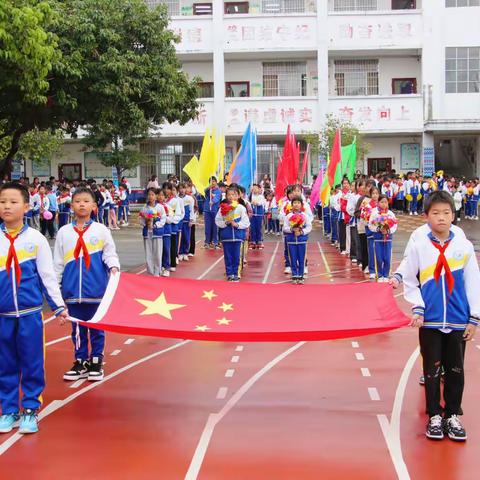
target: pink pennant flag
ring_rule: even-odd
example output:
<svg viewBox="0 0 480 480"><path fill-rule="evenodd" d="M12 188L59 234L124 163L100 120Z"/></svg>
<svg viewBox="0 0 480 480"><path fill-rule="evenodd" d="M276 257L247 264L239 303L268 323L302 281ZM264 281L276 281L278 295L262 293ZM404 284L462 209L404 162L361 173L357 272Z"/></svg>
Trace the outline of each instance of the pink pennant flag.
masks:
<svg viewBox="0 0 480 480"><path fill-rule="evenodd" d="M324 171L321 169L319 172L317 177L313 185L310 197L310 205L312 209L313 210L318 202L320 197L320 191L322 183L323 183Z"/></svg>

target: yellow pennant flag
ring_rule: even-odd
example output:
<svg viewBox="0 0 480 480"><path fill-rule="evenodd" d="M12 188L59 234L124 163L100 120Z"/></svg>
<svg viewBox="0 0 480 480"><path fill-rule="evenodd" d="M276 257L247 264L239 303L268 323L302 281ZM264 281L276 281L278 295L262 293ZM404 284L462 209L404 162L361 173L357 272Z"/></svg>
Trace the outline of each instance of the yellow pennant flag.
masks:
<svg viewBox="0 0 480 480"><path fill-rule="evenodd" d="M225 174L225 156L226 152L225 143L225 138L223 134L221 134L217 144L217 150L216 155L217 153L218 171L218 180L223 182L223 178Z"/></svg>
<svg viewBox="0 0 480 480"><path fill-rule="evenodd" d="M205 190L209 184L204 184L202 179L200 175L199 164L199 160L197 156L193 156L189 162L184 166L183 171L187 174L199 193L203 196L205 195Z"/></svg>

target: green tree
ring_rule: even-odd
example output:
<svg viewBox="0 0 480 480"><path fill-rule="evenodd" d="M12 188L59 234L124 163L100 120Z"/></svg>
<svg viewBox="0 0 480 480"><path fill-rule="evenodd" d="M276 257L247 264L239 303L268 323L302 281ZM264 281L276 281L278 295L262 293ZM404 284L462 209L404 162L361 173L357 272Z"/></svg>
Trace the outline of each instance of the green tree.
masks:
<svg viewBox="0 0 480 480"><path fill-rule="evenodd" d="M168 17L165 8L149 9L143 0L71 0L67 2L49 0L56 9L58 21L52 28L52 32L58 39L58 54L47 77L49 86L47 103L36 109L22 102L16 117L18 128L13 135L31 130L35 126L41 130L61 128L67 133L75 137L80 126L86 131L86 143L107 150L117 141L128 147L165 122L178 122L183 124L196 117L198 105L196 101L197 85L195 80L190 81L182 71L174 49L178 39L168 28ZM9 169L11 160L19 147L13 143L9 153L0 163L0 173ZM126 153L118 156L126 159Z"/></svg>
<svg viewBox="0 0 480 480"><path fill-rule="evenodd" d="M312 158L318 158L319 155L326 158L329 156L333 146L335 136L337 129L341 129L341 142L342 146L351 144L356 137L357 149L357 164L356 169L362 170L363 162L371 147L365 140L364 136L352 122L346 122L329 114L326 119L324 127L317 133L308 134L304 136L304 140L311 145L311 150ZM318 173L318 168L314 173Z"/></svg>

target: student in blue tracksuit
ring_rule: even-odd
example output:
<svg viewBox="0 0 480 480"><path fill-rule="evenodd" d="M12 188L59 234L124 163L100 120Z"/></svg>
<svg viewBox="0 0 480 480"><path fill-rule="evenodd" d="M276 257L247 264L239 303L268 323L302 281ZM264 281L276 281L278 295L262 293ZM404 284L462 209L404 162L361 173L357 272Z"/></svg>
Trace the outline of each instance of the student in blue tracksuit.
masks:
<svg viewBox="0 0 480 480"><path fill-rule="evenodd" d="M374 247L376 274L377 282L388 282L391 271L392 243L393 235L396 231L398 226L397 220L393 212L389 208L389 203L387 195L379 195L378 207L373 210L369 222L369 230L373 233L374 241Z"/></svg>
<svg viewBox="0 0 480 480"><path fill-rule="evenodd" d="M179 251L179 261L189 261L189 256L191 237L191 230L195 214L194 207L195 209L195 202L194 197L186 193L187 185L183 183L179 185L179 198L183 203L184 216L181 225L181 229Z"/></svg>
<svg viewBox="0 0 480 480"><path fill-rule="evenodd" d="M311 217L305 213L303 200L301 196L296 196L291 199L291 212L287 214L284 221L283 230L286 239L292 272L292 282L295 284L303 284L306 259L306 252L308 239L308 235L312 229Z"/></svg>
<svg viewBox="0 0 480 480"><path fill-rule="evenodd" d="M222 198L222 192L218 186L216 177L210 177L210 186L205 191L204 215L205 231L205 237L204 248L219 248L218 235L218 228L215 220Z"/></svg>
<svg viewBox="0 0 480 480"><path fill-rule="evenodd" d="M78 187L72 195L73 222L61 228L58 233L54 251L54 266L61 289L71 317L86 321L92 320L105 293L110 275L118 274L120 266L118 257L111 233L107 227L90 219L96 204L93 192L86 187ZM97 329L90 329L72 322L72 339L74 346L74 363L71 369L65 372L63 379L72 381L87 377L89 381L101 381L104 376L103 363L105 339L105 332Z"/></svg>
<svg viewBox="0 0 480 480"><path fill-rule="evenodd" d="M162 267L162 277L169 277L170 273L171 249L171 237L173 216L173 212L166 203L167 195L164 189L157 189L157 202L164 208L166 216L166 222L164 226L163 237Z"/></svg>
<svg viewBox="0 0 480 480"><path fill-rule="evenodd" d="M65 225L70 222L70 215L71 197L69 189L60 186L59 195L57 199L58 205L58 227L59 229ZM102 217L100 217L100 222ZM103 209L102 214L103 216Z"/></svg>
<svg viewBox="0 0 480 480"><path fill-rule="evenodd" d="M251 204L253 215L252 213L250 232L250 244L252 249L263 249L264 216L265 216L267 204L264 196L261 192L261 188L257 183L252 186Z"/></svg>
<svg viewBox="0 0 480 480"><path fill-rule="evenodd" d="M167 206L168 206L172 216L171 228L170 271L175 273L176 269L182 230L182 224L184 216L184 202L179 198L176 185L169 183L165 183L164 186L167 196Z"/></svg>
<svg viewBox="0 0 480 480"><path fill-rule="evenodd" d="M237 187L230 186L226 192L226 198L222 203L215 218L215 222L219 229L219 236L223 246L225 266L226 270L227 281L238 282L240 279L239 275L242 245L246 238L246 232L250 224L246 208L239 203L240 192Z"/></svg>
<svg viewBox="0 0 480 480"><path fill-rule="evenodd" d="M55 315L66 318L68 314L54 273L52 255L47 240L40 232L24 224L24 216L29 208L29 191L23 186L16 183L6 183L0 187L0 217L4 222L0 228L0 408L0 433L9 433L20 422L19 432L25 434L38 432L37 413L42 404L42 393L45 387L44 327L42 313L44 295ZM20 386L23 395L21 401L23 413L20 418Z"/></svg>
<svg viewBox="0 0 480 480"><path fill-rule="evenodd" d="M331 230L331 244L335 246L337 245L339 240L338 233L338 229L339 211L335 207L337 204L337 195L340 191L340 187L338 184L332 191L330 196L329 203L330 216Z"/></svg>
<svg viewBox="0 0 480 480"><path fill-rule="evenodd" d="M326 206L322 208L321 202L318 202L318 209L322 209L322 214L323 222L324 234L329 237L332 233L331 214L330 208L327 204Z"/></svg>

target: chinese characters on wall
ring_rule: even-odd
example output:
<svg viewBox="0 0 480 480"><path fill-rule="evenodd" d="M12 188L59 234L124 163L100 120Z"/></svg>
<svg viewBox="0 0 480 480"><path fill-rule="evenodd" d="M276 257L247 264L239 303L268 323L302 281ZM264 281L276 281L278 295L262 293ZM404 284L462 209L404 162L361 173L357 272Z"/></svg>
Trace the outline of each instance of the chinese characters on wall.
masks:
<svg viewBox="0 0 480 480"><path fill-rule="evenodd" d="M404 40L414 36L415 33L413 24L406 22L398 22L394 23L390 22L382 23L372 23L364 23L354 24L350 23L340 24L338 27L338 34L340 39L349 40Z"/></svg>

